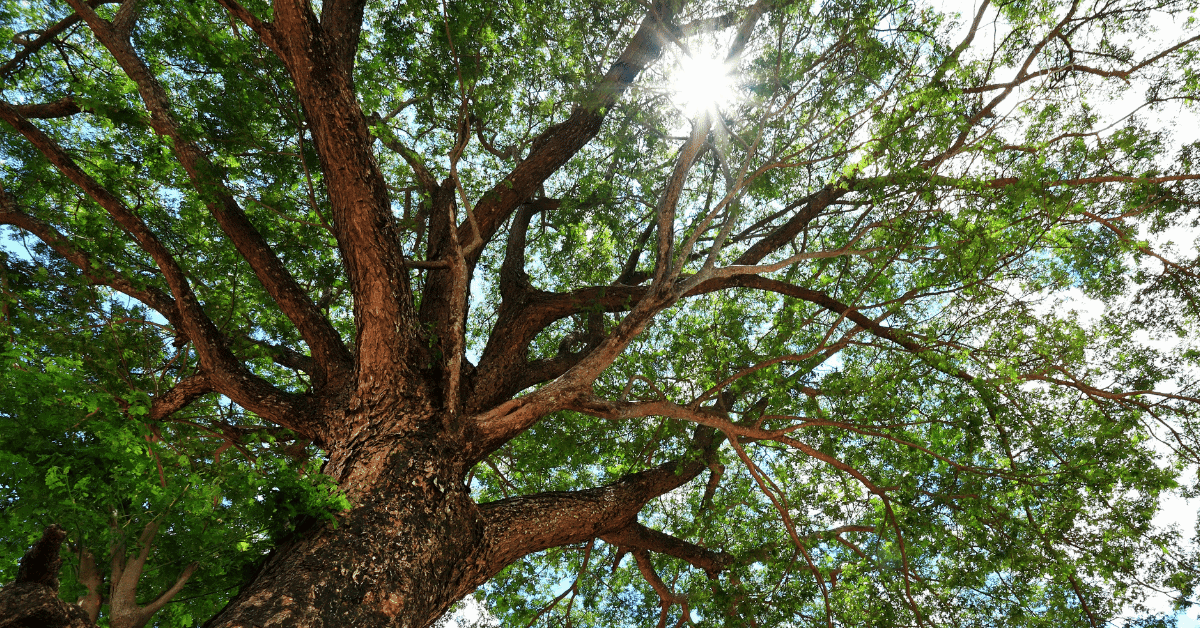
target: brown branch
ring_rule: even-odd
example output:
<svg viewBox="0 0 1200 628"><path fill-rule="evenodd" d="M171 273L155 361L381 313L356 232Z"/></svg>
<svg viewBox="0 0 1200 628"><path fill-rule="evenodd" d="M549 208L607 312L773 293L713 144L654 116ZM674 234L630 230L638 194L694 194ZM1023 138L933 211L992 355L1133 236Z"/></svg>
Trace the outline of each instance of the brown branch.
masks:
<svg viewBox="0 0 1200 628"><path fill-rule="evenodd" d="M800 209L793 217L754 244L735 261L735 265L749 265L756 264L768 255L790 242L812 222L828 205L844 196L850 190L831 185L791 203L784 209L783 214ZM754 225L742 233L754 231L760 225Z"/></svg>
<svg viewBox="0 0 1200 628"><path fill-rule="evenodd" d="M252 13L235 0L218 0L218 2L234 17L249 27L259 36L261 41L270 47L274 48L274 43L269 43L268 40L274 41L274 31L270 24L261 21Z"/></svg>
<svg viewBox="0 0 1200 628"><path fill-rule="evenodd" d="M647 550L669 555L681 559L698 568L704 570L709 577L713 578L733 563L734 557L724 552L716 552L634 522L628 526L614 532L600 535L601 539L624 550Z"/></svg>
<svg viewBox="0 0 1200 628"><path fill-rule="evenodd" d="M534 373L555 379L574 366L575 362L557 359L540 364L535 371L525 371L524 364L529 344L546 326L557 320L590 309L598 309L613 312L629 310L638 305L648 292L648 287L614 286L587 288L569 293L556 294L529 289L522 291L519 299L506 300L502 305L479 364L478 389L469 406L479 412L529 386L549 379L533 380L527 375ZM740 265L754 264L789 242L831 203L847 193L847 189L828 186L785 207L776 217L801 209L791 219L757 242L734 262ZM690 289L683 297L706 293L729 286L710 280ZM755 231L766 224L762 222L744 230L743 234Z"/></svg>
<svg viewBox="0 0 1200 628"><path fill-rule="evenodd" d="M1118 219L1108 219L1083 209L1081 213L1086 217L1100 224L1117 235L1119 239L1146 255L1153 257L1163 264L1165 269L1172 269L1182 274L1190 276L1193 280L1200 279L1195 272L1184 266L1170 260L1132 238L1125 230L1117 226L1113 221Z"/></svg>
<svg viewBox="0 0 1200 628"><path fill-rule="evenodd" d="M139 288L127 277L111 268L103 267L89 255L77 247L51 224L19 210L13 198L0 185L0 224L8 224L27 231L39 239L57 253L77 267L92 285L104 285L129 296L150 307L168 319L177 330L181 330L178 311L174 301L170 296L155 288Z"/></svg>
<svg viewBox="0 0 1200 628"><path fill-rule="evenodd" d="M58 597L58 572L61 561L59 554L62 542L66 537L65 531L57 525L47 527L40 539L21 560L16 581L0 588L0 624L6 628L33 626L41 628L95 628L82 607L65 602Z"/></svg>
<svg viewBox="0 0 1200 628"><path fill-rule="evenodd" d="M530 302L547 294L533 288L525 269L527 233L530 221L537 212L557 209L562 205L560 200L543 198L524 203L514 216L499 276L501 301L496 313L497 320L480 359L472 394L467 407L476 412L508 398L526 387L559 376L583 357L577 354L562 356L527 364L529 343L537 332L533 329L539 324L527 316Z"/></svg>
<svg viewBox="0 0 1200 628"><path fill-rule="evenodd" d="M165 90L134 50L127 35L99 16L79 0L68 0L137 87L142 100L151 115L151 125L158 134L169 138L177 159L187 172L192 183L203 198L214 198L205 203L224 232L253 270L257 278L290 321L295 325L310 348L319 370L313 374L318 386L337 385L349 377L353 359L337 332L282 263L269 244L251 223L213 165L195 143L181 136L178 126L171 113L172 108Z"/></svg>
<svg viewBox="0 0 1200 628"><path fill-rule="evenodd" d="M22 116L32 119L47 119L67 117L83 112L71 96L65 96L52 102L39 104L22 104L13 106Z"/></svg>
<svg viewBox="0 0 1200 628"><path fill-rule="evenodd" d="M631 41L606 74L581 101L566 121L551 126L535 139L530 154L480 199L466 221L459 225L457 234L462 242L490 242L498 229L521 204L527 202L542 183L570 159L598 133L608 111L642 71L661 54L662 43L660 23L670 21L678 8L676 0L657 0ZM421 319L429 324L442 317L436 311L453 291L448 273L436 273L428 277L422 301ZM522 342L517 344L515 352L501 351L502 363L490 363L484 379L500 377L524 358ZM480 394L473 395L466 407L477 412L497 396L498 391L508 388L498 381L487 381ZM432 228L430 233L431 253L434 246L441 248L448 228L441 228L439 239ZM531 408L519 419L510 421L516 431L523 421L529 420L543 410ZM477 246L466 254L467 267L472 267L485 247ZM578 371L580 378L569 385L577 388L590 378L592 369ZM639 328L647 322L640 315L628 321ZM605 359L594 352L591 357L595 365ZM571 369L584 369L582 361ZM614 345L624 343L626 339L616 341Z"/></svg>
<svg viewBox="0 0 1200 628"><path fill-rule="evenodd" d="M1021 375L1020 379L1027 381L1043 381L1061 386L1073 388L1090 396L1115 401L1125 402L1140 396L1152 396L1192 403L1200 403L1200 398L1190 396L1151 390L1136 390L1121 392L1112 392L1099 389L1079 381L1069 374L1070 380L1034 373ZM1062 368L1057 370L1065 372Z"/></svg>
<svg viewBox="0 0 1200 628"><path fill-rule="evenodd" d="M241 339L263 349L273 362L286 368L311 374L316 369L316 365L311 357L285 346L275 345L265 341L246 336Z"/></svg>
<svg viewBox="0 0 1200 628"><path fill-rule="evenodd" d="M648 501L688 483L708 467L702 460L672 461L644 471L628 475L609 485L580 491L543 493L510 498L480 505L480 514L485 522L485 542L488 546L481 555L490 557L481 576L482 582L522 556L553 547L583 542L610 534L616 534L636 523L637 514ZM697 437L692 441L701 448L710 447L714 441L709 431L697 430ZM701 561L698 554L679 549L679 553ZM647 544L661 539L637 535L635 539L647 538Z"/></svg>
<svg viewBox="0 0 1200 628"><path fill-rule="evenodd" d="M60 548L67 535L66 531L58 525L50 525L44 531L40 538L22 557L20 561L15 582L37 584L55 589L59 587L58 575L62 562L60 555Z"/></svg>
<svg viewBox="0 0 1200 628"><path fill-rule="evenodd" d="M380 137L380 143L386 148L400 155L412 169L418 185L428 193L439 186L435 176L428 170L419 156L410 148L394 137Z"/></svg>
<svg viewBox="0 0 1200 628"><path fill-rule="evenodd" d="M152 402L149 414L149 418L153 420L162 420L182 409L197 399L214 390L209 377L203 374L198 374L187 378L179 382L168 391L156 397Z"/></svg>
<svg viewBox="0 0 1200 628"><path fill-rule="evenodd" d="M502 312L508 318L498 321L480 362L479 386L473 404L475 408L485 407L490 401L504 399L528 387L559 377L584 359L585 355L575 354L526 363L524 359L529 343L544 328L559 319L586 311L620 312L638 307L651 290L647 287L629 286L590 287L569 293L551 293L530 289L522 295L519 308ZM771 291L812 302L832 312L841 315L879 336L893 341L915 352L919 347L896 332L823 293L757 275L739 275L712 279L702 282L684 294L684 298L731 288L751 288Z"/></svg>
<svg viewBox="0 0 1200 628"><path fill-rule="evenodd" d="M924 168L935 168L955 154L965 145L971 132L983 120L993 116L996 108L1010 95L1017 85L1028 79L1030 68L1041 52L1051 41L1060 36L1063 29L1072 21L1079 6L1079 2L1072 2L1065 16L1038 42L1032 48L1017 72L1017 76L1012 85L1003 88L1001 93L995 96L967 119L955 140L947 149L938 155L921 163Z"/></svg>
<svg viewBox="0 0 1200 628"><path fill-rule="evenodd" d="M424 383L413 371L421 358L422 345L398 228L392 213L387 183L373 152L372 126L359 107L350 70L358 37L353 37L361 4L336 2L329 9L330 25L324 27L307 1L281 0L274 5L273 23L263 23L233 0L221 1L232 14L250 26L287 67L306 115L329 192L335 235L354 298L354 313L357 332L357 373L363 395L403 395Z"/></svg>
<svg viewBox="0 0 1200 628"><path fill-rule="evenodd" d="M103 577L99 570L93 553L85 547L80 550L80 564L78 578L79 583L85 586L87 593L79 598L77 603L87 614L91 622L95 622L99 614L102 603L102 594L100 588L102 584Z"/></svg>
<svg viewBox="0 0 1200 628"><path fill-rule="evenodd" d="M578 361L556 358L527 364L523 362L530 342L547 326L562 318L590 310L625 311L635 307L649 291L646 287L614 285L588 288L568 293L551 293L529 289L523 292L518 304L504 310L494 326L480 363L478 397L473 406L479 411L526 388L560 376ZM701 283L685 293L685 297L736 287L768 290L812 302L861 326L877 336L889 340L914 353L925 349L896 330L887 327L828 295L773 279L746 275L738 277L718 277ZM756 263L800 234L822 210L842 197L851 189L880 184L880 179L847 182L846 187L828 187L796 201L782 211L741 232L748 235L781 215L800 209L792 218L750 247L735 263L753 272ZM1200 180L1200 175L1175 175L1152 177L1110 175L1038 182L1043 187L1093 185L1108 183L1144 183L1159 184L1177 181ZM1021 183L1022 178L1001 178L974 184L946 177L932 177L928 180L935 185L980 185L989 189L999 189ZM948 373L967 382L975 379L963 372Z"/></svg>
<svg viewBox="0 0 1200 628"><path fill-rule="evenodd" d="M686 597L677 595L663 582L654 569L647 551L638 549L633 552L639 572L659 597L661 610L657 628L665 628L670 608L675 604L683 605L682 613L688 614Z"/></svg>
<svg viewBox="0 0 1200 628"><path fill-rule="evenodd" d="M504 300L479 364L476 391L467 406L476 412L481 412L529 386L559 377L575 366L580 361L555 358L533 365L535 369L527 370L525 362L529 344L545 327L557 320L590 309L616 312L634 309L649 292L649 288L615 285L587 288L569 293L558 294L529 289L520 291L520 296ZM735 261L740 265L753 264L789 242L829 205L847 193L848 189L828 186L821 190L797 200L767 220L743 231L739 238L764 226L770 220L800 209L793 217L751 247ZM683 296L707 293L725 286L710 280L688 290ZM513 227L518 228L523 224L518 222ZM546 378L536 380L533 375ZM510 251L505 260L514 254Z"/></svg>
<svg viewBox="0 0 1200 628"><path fill-rule="evenodd" d="M701 510L707 510L711 505L713 499L722 479L726 469L724 465L714 460L709 466L710 473L701 502Z"/></svg>
<svg viewBox="0 0 1200 628"><path fill-rule="evenodd" d="M124 545L119 543L113 547L113 567L110 598L110 622L114 628L141 628L150 620L151 616L172 599L183 587L199 565L195 562L185 567L170 588L146 606L138 606L137 601L137 587L155 540L160 522L156 519L147 524L139 538L139 548L136 557L130 558L126 555Z"/></svg>
<svg viewBox="0 0 1200 628"><path fill-rule="evenodd" d="M963 94L981 93L1004 89L1011 89L1023 83L1036 78L1052 74L1076 72L1084 74L1090 74L1106 78L1119 78L1127 82L1132 74L1185 47L1200 40L1200 35L1185 40L1177 44L1124 69L1117 70L1098 68L1076 63L1071 63L1043 69L1023 75L1012 81L1004 83L990 84L962 89Z"/></svg>
<svg viewBox="0 0 1200 628"><path fill-rule="evenodd" d="M663 283L654 290L648 291L607 336L583 355L581 359L547 385L527 395L506 402L469 418L479 434L468 456L479 459L522 432L548 413L568 407L576 401L589 395L593 382L625 349L650 322L657 313L677 301L678 297L669 284Z"/></svg>
<svg viewBox="0 0 1200 628"><path fill-rule="evenodd" d="M312 436L312 427L309 423L310 407L294 395L281 391L255 375L231 353L226 344L224 336L207 316L177 260L140 218L121 200L82 169L61 146L22 116L9 104L0 102L0 118L20 133L67 178L78 186L113 218L155 262L168 285L176 303L181 328L194 345L204 371L211 377L215 388L239 404L266 419Z"/></svg>
<svg viewBox="0 0 1200 628"><path fill-rule="evenodd" d="M483 196L475 208L474 216L481 231L479 237L485 242L490 241L495 232L518 206L527 200L548 177L560 168L596 135L610 109L643 71L661 54L663 38L660 33L660 24L670 22L685 3L677 0L657 0L641 23L633 38L605 75L581 100L567 120L548 128L533 141L533 148L527 158ZM471 240L470 226L464 223L464 240Z"/></svg>
<svg viewBox="0 0 1200 628"><path fill-rule="evenodd" d="M320 25L329 47L333 52L341 72L348 74L352 71L358 44L364 12L365 0L331 0L322 4Z"/></svg>
<svg viewBox="0 0 1200 628"><path fill-rule="evenodd" d="M24 48L0 68L0 79L5 79L25 61L36 52L55 39L69 28L80 21L80 17L77 13L73 13L41 32L37 38L27 43ZM120 0L91 0L86 4L93 8L106 4L119 3Z"/></svg>
<svg viewBox="0 0 1200 628"><path fill-rule="evenodd" d="M729 442L759 487L761 492L770 500L776 509L796 549L803 555L810 571L816 579L821 592L826 612L827 626L833 628L833 618L829 595L829 588L826 584L824 577L814 562L809 551L798 535L786 504L786 497L752 460L738 441L736 437L732 437Z"/></svg>
<svg viewBox="0 0 1200 628"><path fill-rule="evenodd" d="M1046 188L1063 186L1068 187L1106 183L1139 183L1158 184L1171 182L1200 180L1200 174L1188 174L1186 175L1174 175L1151 177L1140 177L1124 175L1114 175L1098 176L1068 179L1059 179L1042 182L1034 182L1037 186ZM1000 189L1018 184L1026 180L1015 177L1004 177L981 182L981 187L989 189ZM943 177L934 177L930 181L935 184L961 186L963 182Z"/></svg>
<svg viewBox="0 0 1200 628"><path fill-rule="evenodd" d="M199 565L194 562L184 567L174 583L164 592L154 600L142 608L142 612L148 622L150 617L164 606L180 592L197 569Z"/></svg>

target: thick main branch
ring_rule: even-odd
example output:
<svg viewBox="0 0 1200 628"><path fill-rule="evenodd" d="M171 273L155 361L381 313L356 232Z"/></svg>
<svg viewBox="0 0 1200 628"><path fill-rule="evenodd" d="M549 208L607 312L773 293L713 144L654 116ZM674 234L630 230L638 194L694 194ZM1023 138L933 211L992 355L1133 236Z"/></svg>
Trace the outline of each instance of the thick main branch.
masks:
<svg viewBox="0 0 1200 628"><path fill-rule="evenodd" d="M480 511L486 522L486 540L487 578L523 556L546 549L608 536L615 542L625 539L633 548L642 546L671 553L686 554L681 548L667 551L668 543L659 543L662 539L654 535L642 534L636 522L637 513L652 499L678 488L698 476L708 466L704 461L693 460L685 462L674 461L625 477L609 485L587 490L568 492L550 492L511 498L480 505ZM702 569L716 567L721 559L714 558ZM704 562L697 554L684 559Z"/></svg>

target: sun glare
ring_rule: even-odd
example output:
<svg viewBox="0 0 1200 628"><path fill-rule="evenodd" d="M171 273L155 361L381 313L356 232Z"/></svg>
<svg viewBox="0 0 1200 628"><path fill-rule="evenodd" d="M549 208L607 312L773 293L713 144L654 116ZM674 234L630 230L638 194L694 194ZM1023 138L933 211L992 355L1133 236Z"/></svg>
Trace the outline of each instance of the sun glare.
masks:
<svg viewBox="0 0 1200 628"><path fill-rule="evenodd" d="M729 65L725 63L723 56L714 50L694 48L691 56L680 54L670 80L670 88L673 93L673 100L688 117L694 117L703 113L712 112L717 108L732 101L735 95L735 86Z"/></svg>

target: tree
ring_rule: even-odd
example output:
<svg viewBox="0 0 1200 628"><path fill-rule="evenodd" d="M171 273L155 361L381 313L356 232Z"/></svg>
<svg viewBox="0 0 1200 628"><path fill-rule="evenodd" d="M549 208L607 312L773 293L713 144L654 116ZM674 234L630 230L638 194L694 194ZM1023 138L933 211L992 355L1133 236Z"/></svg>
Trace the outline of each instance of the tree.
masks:
<svg viewBox="0 0 1200 628"><path fill-rule="evenodd" d="M1152 623L1144 596L1159 588L1185 609L1197 578L1192 550L1178 529L1152 526L1161 496L1183 490L1187 465L1197 463L1197 254L1163 242L1196 220L1196 145L1177 142L1152 114L1194 108L1198 90L1193 2L983 2L961 17L900 0L709 2L245 2L148 3L69 0L62 4L5 2L0 217L30 249L5 255L6 395L5 420L34 430L6 439L5 451L32 452L13 468L6 513L30 504L70 504L76 589L110 572L85 564L88 552L124 557L123 541L143 532L143 563L159 522L175 517L155 581L122 604L144 605L199 559L194 578L216 583L196 593L211 626L427 626L481 585L490 610L513 624L929 625L1102 625L1133 611ZM682 106L671 83L674 66L713 50L737 87L734 97ZM11 548L29 546L56 508L32 505ZM241 555L195 556L197 538L246 544ZM1092 319L1063 304L1070 293L1104 306ZM1173 23L1180 38L1146 46ZM27 395L37 381L63 395ZM49 443L75 443L56 462ZM223 583L240 585L221 610Z"/></svg>

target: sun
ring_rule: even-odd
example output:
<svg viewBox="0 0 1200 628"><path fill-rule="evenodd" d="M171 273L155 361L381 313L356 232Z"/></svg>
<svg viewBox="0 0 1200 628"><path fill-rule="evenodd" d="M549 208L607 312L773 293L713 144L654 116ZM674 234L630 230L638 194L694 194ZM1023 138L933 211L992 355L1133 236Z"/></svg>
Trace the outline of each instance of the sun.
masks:
<svg viewBox="0 0 1200 628"><path fill-rule="evenodd" d="M732 74L733 68L716 48L694 46L690 55L680 52L670 75L668 85L672 95L672 100L687 117L695 117L705 113L713 113L720 107L734 101L736 94L736 85Z"/></svg>

